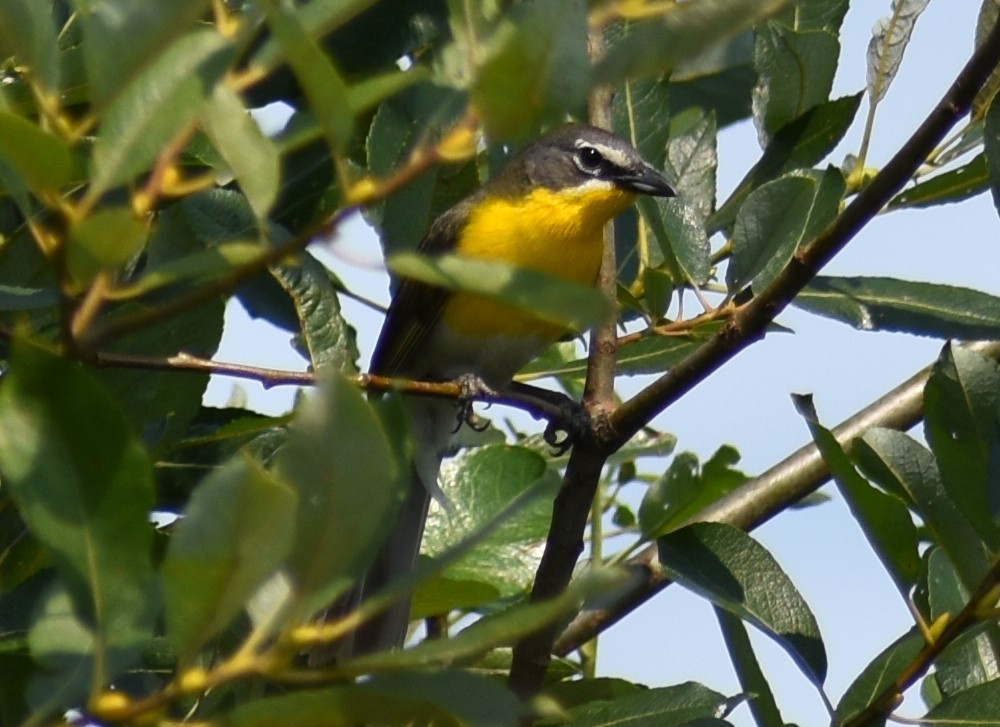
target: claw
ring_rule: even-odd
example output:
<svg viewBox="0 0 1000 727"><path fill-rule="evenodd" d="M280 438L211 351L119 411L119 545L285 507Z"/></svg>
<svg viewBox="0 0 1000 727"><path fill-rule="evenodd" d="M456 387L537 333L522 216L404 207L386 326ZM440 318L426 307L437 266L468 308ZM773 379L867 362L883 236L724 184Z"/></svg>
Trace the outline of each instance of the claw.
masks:
<svg viewBox="0 0 1000 727"><path fill-rule="evenodd" d="M463 374L456 381L462 391L457 401L458 411L456 415L456 425L451 434L457 433L463 425L468 425L473 431L482 432L489 428L489 421L478 422L473 407L475 397L485 395L493 396L497 393L479 377L473 374Z"/></svg>
<svg viewBox="0 0 1000 727"><path fill-rule="evenodd" d="M543 433L543 439L553 450L553 456L559 456L563 454L590 428L591 420L588 410L581 404L572 400L567 397L559 403L560 414L550 419ZM558 434L562 432L565 436L560 439Z"/></svg>

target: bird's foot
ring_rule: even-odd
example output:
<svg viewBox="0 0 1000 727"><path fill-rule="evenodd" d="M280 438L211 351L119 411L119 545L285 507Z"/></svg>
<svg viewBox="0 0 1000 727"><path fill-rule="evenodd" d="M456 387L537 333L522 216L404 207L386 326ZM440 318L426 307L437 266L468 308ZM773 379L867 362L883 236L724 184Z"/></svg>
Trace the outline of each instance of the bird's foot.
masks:
<svg viewBox="0 0 1000 727"><path fill-rule="evenodd" d="M550 417L543 433L543 439L552 449L555 456L561 456L591 429L591 417L587 407L563 394L561 399L557 401L552 401L559 409L558 415Z"/></svg>
<svg viewBox="0 0 1000 727"><path fill-rule="evenodd" d="M467 425L474 431L483 433L489 426L489 421L480 421L476 416L473 405L477 397L488 396L496 396L497 392L492 388L479 376L470 373L459 376L456 380L461 392L457 400L458 412L456 416L456 425L452 432L454 435L463 425Z"/></svg>

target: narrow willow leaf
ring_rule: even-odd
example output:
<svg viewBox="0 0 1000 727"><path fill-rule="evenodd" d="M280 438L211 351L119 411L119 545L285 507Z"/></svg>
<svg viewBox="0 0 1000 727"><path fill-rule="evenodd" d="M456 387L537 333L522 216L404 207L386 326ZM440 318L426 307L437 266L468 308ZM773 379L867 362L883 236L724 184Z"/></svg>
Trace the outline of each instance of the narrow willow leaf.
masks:
<svg viewBox="0 0 1000 727"><path fill-rule="evenodd" d="M73 160L69 150L60 139L46 132L27 119L12 113L0 111L0 163L10 168L27 188L36 194L47 192L56 193L61 186L71 180L73 171ZM11 186L4 173L0 178L6 185Z"/></svg>
<svg viewBox="0 0 1000 727"><path fill-rule="evenodd" d="M87 75L95 102L104 105L133 82L150 65L166 52L171 44L194 25L208 7L208 0L164 0L153 3L137 3L130 0L73 0L83 29Z"/></svg>
<svg viewBox="0 0 1000 727"><path fill-rule="evenodd" d="M943 697L947 697L982 683L1000 678L996 646L1000 631L995 624L987 624L984 629L964 634L953 642L935 659L934 670L935 681ZM932 622L947 614L954 616L966 606L970 597L970 592L963 584L948 556L942 548L933 548L928 555L927 596Z"/></svg>
<svg viewBox="0 0 1000 727"><path fill-rule="evenodd" d="M984 127L984 155L986 159L990 186L993 198L994 205L1000 212L1000 103L995 96L986 113Z"/></svg>
<svg viewBox="0 0 1000 727"><path fill-rule="evenodd" d="M970 340L1000 338L1000 298L975 290L945 285L877 277L844 278L817 276L792 302L796 306L817 314L847 323L860 330L905 332L920 335Z"/></svg>
<svg viewBox="0 0 1000 727"><path fill-rule="evenodd" d="M416 254L400 253L391 256L388 261L390 269L396 274L440 287L473 293L532 314L541 320L582 330L601 320L608 310L609 303L593 288L559 279L534 270L517 268L502 263L466 258L455 255L443 255L432 258Z"/></svg>
<svg viewBox="0 0 1000 727"><path fill-rule="evenodd" d="M347 375L359 372L357 361L359 357L355 331L342 314L339 297L327 269L306 251L293 262L271 267L271 273L292 300L297 314L302 338L312 369L316 371L329 366Z"/></svg>
<svg viewBox="0 0 1000 727"><path fill-rule="evenodd" d="M745 31L785 6L787 0L702 0L696 4L682 3L657 16L631 23L627 32L609 48L604 58L599 61L595 70L595 82L616 84L624 80L666 75L682 61L699 56L703 51Z"/></svg>
<svg viewBox="0 0 1000 727"><path fill-rule="evenodd" d="M607 701L593 702L574 709L569 724L573 727L607 727L611 725L626 724L630 727L679 727L686 724L713 724L701 721L717 718L729 701L725 696L696 682L687 682L674 686L653 688Z"/></svg>
<svg viewBox="0 0 1000 727"><path fill-rule="evenodd" d="M133 282L120 286L107 296L112 300L126 300L142 296L168 286L180 284L195 284L220 277L236 268L246 265L260 258L267 251L260 244L253 242L228 242L189 255L165 262L150 269Z"/></svg>
<svg viewBox="0 0 1000 727"><path fill-rule="evenodd" d="M496 680L457 670L378 675L360 684L305 691L243 702L224 717L222 724L228 727L268 727L279 724L289 727L310 727L321 724L335 725L364 724L404 725L408 724L465 725L472 727L488 727L517 724L529 715L527 708L508 690Z"/></svg>
<svg viewBox="0 0 1000 727"><path fill-rule="evenodd" d="M1000 545L1000 532L995 521L997 476L996 455L1000 437L997 414L1000 403L1000 375L996 363L972 351L949 345L945 345L933 368L924 391L924 434L936 458L944 486L952 499L991 550L995 551Z"/></svg>
<svg viewBox="0 0 1000 727"><path fill-rule="evenodd" d="M913 660L924 646L924 641L919 631L914 628L885 649L863 670L845 692L836 707L836 724L843 724L870 704L873 700L884 692Z"/></svg>
<svg viewBox="0 0 1000 727"><path fill-rule="evenodd" d="M829 100L840 51L840 44L836 35L824 30L795 30L780 23L768 22L756 27L755 66L758 72L758 82L753 95L754 120L763 146L781 128L810 109Z"/></svg>
<svg viewBox="0 0 1000 727"><path fill-rule="evenodd" d="M5 311L33 310L53 306L58 302L59 296L55 289L14 286L0 284L0 310Z"/></svg>
<svg viewBox="0 0 1000 727"><path fill-rule="evenodd" d="M926 714L923 720L932 724L968 724L980 727L1000 727L1000 681L994 680L970 688L945 699Z"/></svg>
<svg viewBox="0 0 1000 727"><path fill-rule="evenodd" d="M963 201L987 190L991 184L986 154L980 153L971 161L957 168L936 175L905 190L892 199L888 205L888 209L894 209L911 207L920 208Z"/></svg>
<svg viewBox="0 0 1000 727"><path fill-rule="evenodd" d="M657 542L660 562L669 577L724 609L755 625L777 641L789 654L808 678L819 687L826 678L827 664L825 650L815 617L788 577L768 552L758 542L742 531L724 524L704 522L690 525L659 538Z"/></svg>
<svg viewBox="0 0 1000 727"><path fill-rule="evenodd" d="M960 572L963 581L970 590L977 586L987 569L988 557L987 549L975 530L962 514L943 486L938 468L931 452L906 434L893 430L873 428L855 442L854 456L862 471L887 491L900 493L912 503L934 541L944 548Z"/></svg>
<svg viewBox="0 0 1000 727"><path fill-rule="evenodd" d="M170 541L162 568L168 634L181 664L185 664L205 642L227 626L242 609L258 587L286 556L292 543L296 495L286 486L275 481L256 462L243 455L215 470L194 491L184 515Z"/></svg>
<svg viewBox="0 0 1000 727"><path fill-rule="evenodd" d="M59 63L56 31L52 4L35 0L6 0L0 3L0 57L13 57L16 67L24 69L41 88L50 93L59 91ZM4 133L0 132L1 139Z"/></svg>
<svg viewBox="0 0 1000 727"><path fill-rule="evenodd" d="M586 3L581 0L537 0L531 3L517 4L511 9L492 39L493 51L480 66L472 87L472 101L493 138L517 138L528 132L542 120L564 116L567 109L580 112L585 106L590 70L587 52L587 26Z"/></svg>
<svg viewBox="0 0 1000 727"><path fill-rule="evenodd" d="M809 168L825 157L839 142L850 125L859 107L862 94L857 94L826 102L808 111L785 126L776 133L758 161L741 181L729 198L709 220L708 229L712 232L728 228L733 222L743 202L750 193L767 181L774 179L789 171Z"/></svg>
<svg viewBox="0 0 1000 727"><path fill-rule="evenodd" d="M26 642L32 659L40 668L28 686L26 697L36 710L41 704L53 712L83 703L93 685L88 682L94 677L96 649L95 635L75 610L72 597L62 583L55 581L43 594L36 605Z"/></svg>
<svg viewBox="0 0 1000 727"><path fill-rule="evenodd" d="M867 49L867 81L870 101L874 106L881 101L895 77L902 60L905 49L908 44L917 20L928 4L930 0L892 0L892 15L879 20L873 28L873 36Z"/></svg>
<svg viewBox="0 0 1000 727"><path fill-rule="evenodd" d="M47 548L71 597L76 616L93 634L96 664L103 664L109 673L93 672L93 687L102 687L113 672L140 657L139 648L151 634L153 612L151 555L153 530L147 516L153 504L152 465L122 414L87 371L23 341L16 340L10 367L0 388L0 455L5 483L31 533Z"/></svg>
<svg viewBox="0 0 1000 727"><path fill-rule="evenodd" d="M283 54L301 85L309 102L309 106L319 122L327 142L333 152L338 155L344 151L350 139L353 126L353 118L348 100L347 86L340 73L317 43L306 31L297 12L278 0L269 0L265 5L269 26L280 46Z"/></svg>
<svg viewBox="0 0 1000 727"><path fill-rule="evenodd" d="M616 373L624 375L635 375L664 372L683 359L704 342L700 336L670 336L650 335L629 343L621 348L616 362ZM547 376L568 377L580 377L586 373L587 363L586 357L566 361L536 360L523 369L519 376L519 380L529 380Z"/></svg>
<svg viewBox="0 0 1000 727"><path fill-rule="evenodd" d="M698 285L703 284L709 275L711 264L711 249L703 218L696 207L682 199L667 199L644 196L638 200L639 210L657 242L665 265L670 272L671 283L678 287L689 282ZM647 261L647 266L660 263L656 259ZM655 311L655 306L649 307Z"/></svg>
<svg viewBox="0 0 1000 727"><path fill-rule="evenodd" d="M300 618L325 604L360 572L381 543L403 500L404 489L397 476L396 460L383 428L371 406L348 380L336 373L324 381L317 395L303 404L290 428L287 441L276 457L276 471L298 494L295 542L287 563Z"/></svg>
<svg viewBox="0 0 1000 727"><path fill-rule="evenodd" d="M748 695L747 705L758 727L784 727L786 723L782 718L776 703L773 692L761 668L753 649L746 626L739 618L720 608L715 607L714 611L719 622L725 642L738 677L743 694Z"/></svg>
<svg viewBox="0 0 1000 727"><path fill-rule="evenodd" d="M70 238L66 250L66 262L68 271L77 283L83 285L89 283L97 273L121 268L134 259L143 248L148 234L147 223L136 216L131 208L107 206L99 209L70 228Z"/></svg>
<svg viewBox="0 0 1000 727"><path fill-rule="evenodd" d="M445 463L440 474L440 484L443 492L456 507L450 514L434 502L428 516L422 551L429 556L441 555L487 524L520 493L531 489L538 491L531 504L500 525L497 530L444 572L446 577L490 583L507 595L522 592L530 585L539 558L538 545L544 541L551 518L552 501L558 489L558 479L547 475L546 460L537 453L522 447L492 445L471 450Z"/></svg>
<svg viewBox="0 0 1000 727"><path fill-rule="evenodd" d="M920 568L919 541L917 529L905 502L896 495L876 489L858 473L844 449L830 430L820 424L810 397L795 397L796 406L808 425L814 441L833 477L853 516L863 530L866 538L904 598L908 597L916 583Z"/></svg>
<svg viewBox="0 0 1000 727"><path fill-rule="evenodd" d="M202 127L230 169L254 212L261 219L265 218L277 195L280 178L280 156L274 143L264 136L257 124L249 115L238 95L224 84L217 84L202 112Z"/></svg>
<svg viewBox="0 0 1000 727"><path fill-rule="evenodd" d="M816 193L817 185L811 178L799 176L787 176L762 185L749 195L736 217L732 242L732 255L726 276L728 289L734 293L750 285L758 292L766 287L792 256L805 235L807 222Z"/></svg>
<svg viewBox="0 0 1000 727"><path fill-rule="evenodd" d="M230 40L211 30L198 29L189 33L174 43L120 93L115 98L100 123L93 151L90 195L94 195L125 182L148 167L168 142L187 123L196 117L215 85L225 72L235 52Z"/></svg>

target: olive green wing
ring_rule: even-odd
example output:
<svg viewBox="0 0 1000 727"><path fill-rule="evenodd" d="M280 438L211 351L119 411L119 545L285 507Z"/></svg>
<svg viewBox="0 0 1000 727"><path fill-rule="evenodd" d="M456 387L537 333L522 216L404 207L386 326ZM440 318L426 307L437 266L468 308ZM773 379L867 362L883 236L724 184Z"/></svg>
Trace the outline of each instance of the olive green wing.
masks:
<svg viewBox="0 0 1000 727"><path fill-rule="evenodd" d="M432 373L407 370L414 354L427 339L429 333L440 317L450 291L411 279L402 279L390 304L373 356L370 369L372 373L385 376L404 375L423 378ZM448 210L435 220L417 248L416 252L430 256L444 254L455 249L458 237L464 225L474 201L471 197Z"/></svg>

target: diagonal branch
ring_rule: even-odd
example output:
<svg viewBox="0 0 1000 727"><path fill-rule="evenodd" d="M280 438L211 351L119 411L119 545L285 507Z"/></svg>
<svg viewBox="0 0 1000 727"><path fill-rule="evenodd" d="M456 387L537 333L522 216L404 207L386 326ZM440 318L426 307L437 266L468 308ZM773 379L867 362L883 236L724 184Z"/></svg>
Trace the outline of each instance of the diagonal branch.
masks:
<svg viewBox="0 0 1000 727"><path fill-rule="evenodd" d="M834 256L886 205L960 118L967 114L975 96L1000 61L1000 26L995 27L976 51L938 104L912 137L835 220L795 256L771 285L755 299L738 310L724 328L708 342L606 418L595 420L602 425L575 445L560 492L555 502L550 530L531 595L535 601L553 597L568 585L583 545L590 504L596 484L608 454L621 447L648 422L755 340L762 338L767 327L821 268ZM509 684L514 691L527 698L541 688L557 633L552 627L526 637L515 646ZM736 504L731 515L737 521L760 506L750 500ZM769 516L782 508L764 510L760 516Z"/></svg>
<svg viewBox="0 0 1000 727"><path fill-rule="evenodd" d="M967 114L977 93L1000 61L1000 27L995 27L972 56L943 97L912 136L884 167L830 225L796 255L773 282L753 300L738 310L718 334L618 409L609 420L614 431L605 436L604 444L612 451L618 449L653 418L753 342L762 338L766 328L817 273L892 199L956 123Z"/></svg>

